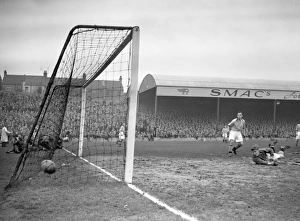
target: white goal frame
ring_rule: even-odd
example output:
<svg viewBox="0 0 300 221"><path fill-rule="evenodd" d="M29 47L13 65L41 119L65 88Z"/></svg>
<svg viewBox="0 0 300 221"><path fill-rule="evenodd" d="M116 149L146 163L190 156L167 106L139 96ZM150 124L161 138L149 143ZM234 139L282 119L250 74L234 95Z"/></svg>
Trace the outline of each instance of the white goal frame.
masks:
<svg viewBox="0 0 300 221"><path fill-rule="evenodd" d="M139 44L140 32L139 27L134 27L132 37L132 48L131 71L131 84L128 90L129 107L128 122L128 127L126 143L125 169L124 180L127 184L132 184L133 170L134 155L135 143L135 135L136 125L138 93L138 80L139 58ZM81 110L81 117L79 139L78 156L82 158L83 150L84 133L86 102L86 89L87 85L82 88L82 95L81 99L82 103Z"/></svg>

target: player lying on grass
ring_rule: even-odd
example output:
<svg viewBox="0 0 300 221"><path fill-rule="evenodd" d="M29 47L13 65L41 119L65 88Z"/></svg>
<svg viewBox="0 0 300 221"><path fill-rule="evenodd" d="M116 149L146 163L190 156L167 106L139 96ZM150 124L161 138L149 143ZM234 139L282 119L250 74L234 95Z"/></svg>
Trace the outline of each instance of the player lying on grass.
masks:
<svg viewBox="0 0 300 221"><path fill-rule="evenodd" d="M13 144L13 149L9 151L5 152L8 153L21 153L24 148L24 140L22 135L20 134L19 134L15 136Z"/></svg>
<svg viewBox="0 0 300 221"><path fill-rule="evenodd" d="M63 144L63 140L59 137L54 138L54 137L49 134L41 134L38 140L37 144L32 142L29 142L29 151L36 151L38 150L49 151L58 149L62 149L63 147L62 142Z"/></svg>
<svg viewBox="0 0 300 221"><path fill-rule="evenodd" d="M59 138L53 138L55 137L49 134L47 135L42 135L39 140L38 143L39 147L44 150L51 150L58 149L62 149L62 139L58 137Z"/></svg>
<svg viewBox="0 0 300 221"><path fill-rule="evenodd" d="M277 166L278 164L278 160L284 158L284 151L289 148L291 147L289 146L282 146L280 147L280 151L277 153L275 153L271 147L263 148L258 148L260 147L256 144L254 145L253 145L251 149L252 153L252 159L256 164L265 165L270 165Z"/></svg>
<svg viewBox="0 0 300 221"><path fill-rule="evenodd" d="M272 137L269 144L269 147L273 149L274 153L277 152L275 150L275 146L278 142L278 140Z"/></svg>

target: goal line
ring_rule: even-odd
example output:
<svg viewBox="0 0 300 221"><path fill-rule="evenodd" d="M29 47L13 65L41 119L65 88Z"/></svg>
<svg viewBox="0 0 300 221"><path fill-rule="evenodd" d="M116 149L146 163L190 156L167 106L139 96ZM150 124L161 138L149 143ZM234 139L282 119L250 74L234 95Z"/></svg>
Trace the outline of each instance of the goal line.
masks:
<svg viewBox="0 0 300 221"><path fill-rule="evenodd" d="M185 213L184 212L170 206L153 196L146 192L145 192L133 184L127 183L126 184L128 187L154 203L158 205L179 216L186 220L191 221L198 221L196 218L189 215ZM79 159L83 160L83 161L99 170L118 182L122 182L122 180L116 177L109 172L97 165L93 163L82 157L79 157ZM76 154L69 151L65 149L65 151L66 151L74 156L78 157Z"/></svg>

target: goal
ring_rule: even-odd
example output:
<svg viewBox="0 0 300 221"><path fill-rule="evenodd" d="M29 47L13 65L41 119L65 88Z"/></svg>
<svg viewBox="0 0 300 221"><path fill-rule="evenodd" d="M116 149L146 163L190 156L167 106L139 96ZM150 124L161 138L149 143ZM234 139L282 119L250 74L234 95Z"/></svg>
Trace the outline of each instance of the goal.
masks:
<svg viewBox="0 0 300 221"><path fill-rule="evenodd" d="M123 180L128 183L132 183L137 104L139 48L139 27L96 26L92 25L78 25L71 29L68 35L48 83L44 96L32 127L25 144L25 148L20 156L8 186L11 187L25 180L32 182L59 183L68 183L87 182L95 180ZM46 159L51 160L56 164L56 173L48 174L41 171L41 162Z"/></svg>

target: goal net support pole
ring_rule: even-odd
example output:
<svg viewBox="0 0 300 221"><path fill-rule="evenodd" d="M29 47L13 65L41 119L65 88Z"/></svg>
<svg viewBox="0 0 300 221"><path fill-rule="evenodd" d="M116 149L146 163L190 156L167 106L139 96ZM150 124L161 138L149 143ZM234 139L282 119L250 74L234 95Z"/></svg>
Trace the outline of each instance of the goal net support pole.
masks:
<svg viewBox="0 0 300 221"><path fill-rule="evenodd" d="M83 150L84 134L85 117L84 117L86 113L86 107L85 109L86 103L86 88L82 88L81 106L81 110L80 127L79 141L78 150L78 156L81 157L82 157Z"/></svg>
<svg viewBox="0 0 300 221"><path fill-rule="evenodd" d="M127 183L132 183L133 171L134 154L135 142L136 120L137 113L137 109L138 83L138 77L139 55L139 29L138 27L134 27L133 31L132 42L132 58L131 81L131 85L129 89L129 109L127 141L126 158L125 170L124 181Z"/></svg>

